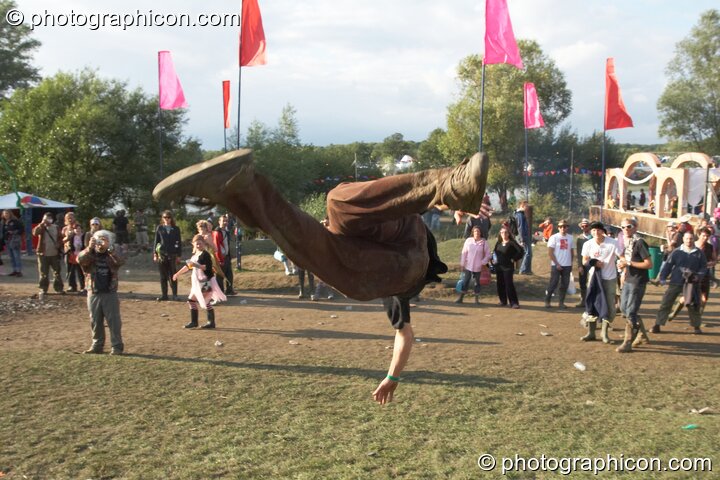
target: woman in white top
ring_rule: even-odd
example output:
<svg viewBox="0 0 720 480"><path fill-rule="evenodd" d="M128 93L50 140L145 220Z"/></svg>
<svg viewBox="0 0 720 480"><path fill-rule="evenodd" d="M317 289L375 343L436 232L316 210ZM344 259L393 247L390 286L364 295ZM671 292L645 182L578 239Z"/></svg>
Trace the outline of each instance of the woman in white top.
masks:
<svg viewBox="0 0 720 480"><path fill-rule="evenodd" d="M479 304L480 282L480 274L482 269L486 268L491 256L491 252L487 242L482 236L481 229L476 225L472 230L472 236L466 239L461 253L460 264L463 274L462 290L455 303L462 303L464 296L468 289L471 277L475 279L474 293L475 297L475 302Z"/></svg>

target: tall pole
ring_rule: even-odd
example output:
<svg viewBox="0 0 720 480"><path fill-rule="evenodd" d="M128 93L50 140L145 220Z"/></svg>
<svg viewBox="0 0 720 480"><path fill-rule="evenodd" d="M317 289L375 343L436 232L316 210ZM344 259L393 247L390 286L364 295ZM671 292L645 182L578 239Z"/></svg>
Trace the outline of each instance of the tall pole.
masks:
<svg viewBox="0 0 720 480"><path fill-rule="evenodd" d="M570 176L570 180L569 203L569 209L571 215L572 213L572 207L573 191L573 187L574 165L574 147L571 147L571 159Z"/></svg>
<svg viewBox="0 0 720 480"><path fill-rule="evenodd" d="M160 175L159 176L161 180L163 177L163 148L162 141L163 137L162 116L162 110L158 103L158 119L159 127L158 131L159 153L159 171Z"/></svg>
<svg viewBox="0 0 720 480"><path fill-rule="evenodd" d="M602 214L604 206L605 198L605 192L604 188L605 182L605 135L606 131L603 130L602 142L601 153L601 173L600 196L600 221L602 221Z"/></svg>
<svg viewBox="0 0 720 480"><path fill-rule="evenodd" d="M237 111L238 109L237 118L237 146L238 150L241 147L240 142L240 136L241 138L240 129L240 117L241 113L240 109L241 103L241 75L242 67L239 67L238 72L238 90Z"/></svg>
<svg viewBox="0 0 720 480"><path fill-rule="evenodd" d="M524 165L525 187L525 200L529 203L529 188L528 155L528 130L526 127L524 132L525 142L525 154Z"/></svg>
<svg viewBox="0 0 720 480"><path fill-rule="evenodd" d="M483 60L482 70L481 77L481 94L480 117L479 142L479 151L483 153L483 127L484 105L484 100L485 78L485 65Z"/></svg>
<svg viewBox="0 0 720 480"><path fill-rule="evenodd" d="M164 175L163 174L163 150L162 139L163 135L162 118L162 111L160 103L161 99L160 96L161 94L160 89L161 81L160 58L160 52L158 52L158 122L159 126L158 131L159 155L159 178L162 179Z"/></svg>
<svg viewBox="0 0 720 480"><path fill-rule="evenodd" d="M241 102L241 82L242 60L242 14L243 6L241 1L240 16L240 21L241 29L239 37L239 57L238 80L237 109L237 143L236 148L239 149L241 148L240 141L241 131L240 127L241 109L240 110Z"/></svg>

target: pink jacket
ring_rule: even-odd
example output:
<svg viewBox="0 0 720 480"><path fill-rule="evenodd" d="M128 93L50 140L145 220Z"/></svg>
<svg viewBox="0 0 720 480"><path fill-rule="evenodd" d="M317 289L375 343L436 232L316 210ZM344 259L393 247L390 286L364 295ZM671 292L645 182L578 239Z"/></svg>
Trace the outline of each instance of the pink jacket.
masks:
<svg viewBox="0 0 720 480"><path fill-rule="evenodd" d="M485 239L481 239L476 242L473 237L469 237L465 242L461 253L460 262L461 267L472 272L480 272L483 265L485 265L489 262L491 255L490 249L486 240Z"/></svg>

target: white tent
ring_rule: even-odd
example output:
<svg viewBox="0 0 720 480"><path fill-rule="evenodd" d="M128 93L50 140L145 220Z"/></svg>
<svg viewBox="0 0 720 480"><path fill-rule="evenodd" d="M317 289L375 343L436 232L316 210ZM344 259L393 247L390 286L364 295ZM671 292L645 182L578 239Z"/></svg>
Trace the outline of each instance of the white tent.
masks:
<svg viewBox="0 0 720 480"><path fill-rule="evenodd" d="M52 209L73 208L77 206L75 205L56 201L36 196L34 196L42 201L45 205L35 205L26 208L47 208ZM18 198L14 192L0 196L0 209L17 209L17 202ZM17 194L21 198L32 194L22 192L17 192Z"/></svg>

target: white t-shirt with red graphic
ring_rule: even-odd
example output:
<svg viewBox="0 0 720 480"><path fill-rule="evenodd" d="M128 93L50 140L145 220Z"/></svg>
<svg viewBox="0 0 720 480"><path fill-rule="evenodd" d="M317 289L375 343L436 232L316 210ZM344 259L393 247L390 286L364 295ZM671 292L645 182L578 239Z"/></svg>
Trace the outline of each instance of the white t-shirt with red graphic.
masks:
<svg viewBox="0 0 720 480"><path fill-rule="evenodd" d="M601 270L601 278L604 280L611 280L617 278L616 256L624 254L618 249L616 240L605 236L603 242L599 245L594 238L589 240L583 245L582 252L582 257L588 257L589 260L596 259L603 263Z"/></svg>
<svg viewBox="0 0 720 480"><path fill-rule="evenodd" d="M549 249L553 249L554 256L560 266L565 267L572 267L572 250L574 250L573 236L570 234L563 235L560 233L556 233L550 237L547 244ZM551 261L551 265L555 267L556 263Z"/></svg>

